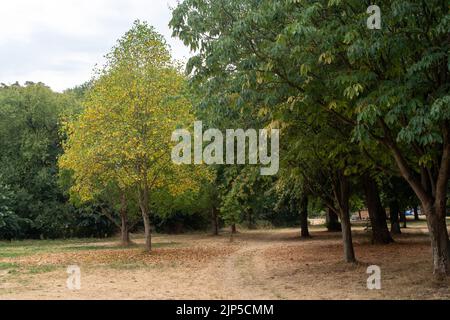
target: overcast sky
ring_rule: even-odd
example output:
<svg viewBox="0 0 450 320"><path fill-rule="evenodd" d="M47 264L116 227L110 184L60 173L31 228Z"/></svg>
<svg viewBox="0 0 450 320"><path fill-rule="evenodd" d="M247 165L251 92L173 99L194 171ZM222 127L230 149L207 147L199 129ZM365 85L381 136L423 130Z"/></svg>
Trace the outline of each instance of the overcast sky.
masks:
<svg viewBox="0 0 450 320"><path fill-rule="evenodd" d="M2 1L1 8L2 13L0 21L0 83L10 84L19 81L22 85L25 81L44 82L55 90L60 91L82 83L90 79L94 65L103 63L103 57L123 34L131 28L133 21L137 19L144 20L155 27L157 31L165 36L172 49L173 57L177 59L186 59L189 55L189 51L179 40L171 38L171 32L168 26L171 15L170 7L174 7L178 0L14 0L10 1Z"/></svg>

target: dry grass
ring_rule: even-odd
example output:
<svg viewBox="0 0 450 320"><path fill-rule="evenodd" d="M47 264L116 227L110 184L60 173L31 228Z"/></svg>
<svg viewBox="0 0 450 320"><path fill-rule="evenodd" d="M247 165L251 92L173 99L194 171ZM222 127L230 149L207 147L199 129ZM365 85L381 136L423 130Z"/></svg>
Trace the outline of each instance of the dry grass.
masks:
<svg viewBox="0 0 450 320"><path fill-rule="evenodd" d="M355 228L354 237L355 250L359 263L347 264L342 261L343 252L339 233L330 234L319 228L313 228L313 238L306 240L299 239L297 229L271 230L239 233L231 244L227 235L215 238L203 235L159 236L154 239L159 243L176 243L176 246L160 246L151 254L144 253L139 245L128 249L116 247L110 242L80 243L76 247L63 243L49 251L36 250L34 254L0 256L0 298L5 299L232 299L450 299L449 283L437 284L433 282L429 241L423 224L415 224L402 235L396 238L396 243L386 246L372 245L362 228ZM65 268L73 263L82 268L82 290L73 292L66 289L65 284L67 276ZM382 290L370 291L366 288L367 267L374 264L382 268ZM0 251L9 249L2 245ZM137 245L141 244L143 240L137 240Z"/></svg>

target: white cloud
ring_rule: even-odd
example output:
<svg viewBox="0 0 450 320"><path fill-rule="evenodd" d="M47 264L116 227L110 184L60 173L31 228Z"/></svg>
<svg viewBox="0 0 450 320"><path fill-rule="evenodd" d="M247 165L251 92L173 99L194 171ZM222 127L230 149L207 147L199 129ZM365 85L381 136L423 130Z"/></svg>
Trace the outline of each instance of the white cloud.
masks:
<svg viewBox="0 0 450 320"><path fill-rule="evenodd" d="M175 7L177 0L16 0L2 3L2 18L0 22L0 82L9 84L18 81L22 83L26 81L43 82L50 86L55 90L61 91L74 86L90 79L94 65L103 61L103 57L123 34L131 27L134 20L138 19L146 21L155 27L157 31L164 35L172 49L174 59L186 59L189 55L189 51L179 40L171 38L171 32L168 26L171 15L169 7Z"/></svg>

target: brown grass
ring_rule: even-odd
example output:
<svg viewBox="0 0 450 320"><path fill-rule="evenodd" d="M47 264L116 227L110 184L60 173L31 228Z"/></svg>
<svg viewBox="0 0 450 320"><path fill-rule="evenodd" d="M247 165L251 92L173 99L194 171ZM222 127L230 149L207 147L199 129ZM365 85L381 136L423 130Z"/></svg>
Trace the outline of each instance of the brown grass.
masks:
<svg viewBox="0 0 450 320"><path fill-rule="evenodd" d="M299 231L294 229L244 232L234 237L232 244L227 235L216 238L202 235L157 236L155 242L177 242L179 246L172 248L159 248L150 254L143 252L142 248L81 250L65 252L36 253L32 255L0 259L0 265L17 265L15 272L0 273L0 298L5 299L224 299L450 299L449 283L438 284L433 281L429 240L422 226L414 226L396 238L396 243L384 246L370 244L368 235L360 228L355 228L354 241L358 264L344 264L340 234L327 232L316 227L312 233L313 238L306 240L299 239ZM64 286L67 276L65 268L73 263L82 268L82 290L70 291ZM382 271L382 290L369 291L366 286L367 277L366 270L369 265L379 265ZM41 268L53 265L45 272L21 273L24 268Z"/></svg>

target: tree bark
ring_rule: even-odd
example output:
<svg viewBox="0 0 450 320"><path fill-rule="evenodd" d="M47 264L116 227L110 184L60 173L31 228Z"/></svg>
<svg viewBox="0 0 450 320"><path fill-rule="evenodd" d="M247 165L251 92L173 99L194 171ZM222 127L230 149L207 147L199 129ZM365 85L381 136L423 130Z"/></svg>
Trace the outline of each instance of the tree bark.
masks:
<svg viewBox="0 0 450 320"><path fill-rule="evenodd" d="M397 200L393 200L390 204L390 211L391 229L391 233L394 234L401 234L401 232L399 220L399 214L400 210L398 201Z"/></svg>
<svg viewBox="0 0 450 320"><path fill-rule="evenodd" d="M346 262L351 263L355 263L356 261L352 239L352 235L350 217L350 209L349 205L350 189L349 191L350 185L348 179L341 170L338 174L339 184L338 188L338 192L336 192L337 198L339 205L339 209L342 229L342 233L344 248L344 257Z"/></svg>
<svg viewBox="0 0 450 320"><path fill-rule="evenodd" d="M301 233L301 237L304 238L310 238L309 228L308 223L308 196L304 195L301 200L300 207L300 213Z"/></svg>
<svg viewBox="0 0 450 320"><path fill-rule="evenodd" d="M413 208L414 212L415 221L420 221L420 219L418 211L418 207L416 206Z"/></svg>
<svg viewBox="0 0 450 320"><path fill-rule="evenodd" d="M326 226L328 231L331 232L340 232L342 231L342 227L339 221L338 215L331 209L328 209L328 211L326 217Z"/></svg>
<svg viewBox="0 0 450 320"><path fill-rule="evenodd" d="M124 246L129 246L130 244L130 240L128 222L128 218L126 214L125 215L121 215L121 245Z"/></svg>
<svg viewBox="0 0 450 320"><path fill-rule="evenodd" d="M145 248L147 252L151 252L152 251L151 232L151 228L150 219L147 213L146 215L143 215L144 226L145 236Z"/></svg>
<svg viewBox="0 0 450 320"><path fill-rule="evenodd" d="M406 214L404 210L403 209L400 213L400 217L401 221L403 224L403 228L405 228L406 230L407 226L407 221Z"/></svg>
<svg viewBox="0 0 450 320"><path fill-rule="evenodd" d="M342 228L342 232L344 247L344 253L345 261L349 263L353 263L356 262L356 259L353 246L352 240L351 225L349 213L342 212L342 217L341 222Z"/></svg>
<svg viewBox="0 0 450 320"><path fill-rule="evenodd" d="M129 227L127 209L127 204L126 195L122 193L121 202L120 216L121 218L121 242L122 246L130 246Z"/></svg>
<svg viewBox="0 0 450 320"><path fill-rule="evenodd" d="M450 275L450 246L446 220L447 210L447 199L448 185L450 174L450 136L449 123L447 120L444 132L444 146L441 164L434 188L434 203L430 202L422 201L422 207L425 211L430 232L433 256L434 274L439 280L443 279Z"/></svg>
<svg viewBox="0 0 450 320"><path fill-rule="evenodd" d="M248 211L247 209L247 226L249 230L253 230L257 228L256 227L253 214L253 209L249 209Z"/></svg>
<svg viewBox="0 0 450 320"><path fill-rule="evenodd" d="M213 205L211 217L212 229L212 233L214 236L218 236L219 234L219 224L218 211L216 207L214 206Z"/></svg>
<svg viewBox="0 0 450 320"><path fill-rule="evenodd" d="M231 229L232 234L236 234L237 233L237 229L236 224L232 224Z"/></svg>
<svg viewBox="0 0 450 320"><path fill-rule="evenodd" d="M418 178L417 174L411 167L393 138L390 129L381 117L378 120L384 130L385 136L381 141L390 149L397 164L403 178L408 182L420 201L422 209L427 217L427 221L430 234L433 257L433 264L434 274L438 279L442 279L450 275L450 262L449 241L446 220L447 191L450 173L450 122L446 120L442 127L443 138L442 149L442 156L434 171L435 173L427 168L421 167L421 178Z"/></svg>
<svg viewBox="0 0 450 320"><path fill-rule="evenodd" d="M378 187L375 180L369 175L366 175L362 177L362 182L365 194L366 202L368 210L372 228L372 242L376 244L388 244L394 242L388 229L386 212L384 208L381 203Z"/></svg>
<svg viewBox="0 0 450 320"><path fill-rule="evenodd" d="M151 237L151 226L150 219L149 196L149 190L146 179L144 182L144 186L139 190L139 203L141 210L142 215L144 224L145 238L145 248L147 252L151 252L152 248Z"/></svg>
<svg viewBox="0 0 450 320"><path fill-rule="evenodd" d="M443 279L450 274L450 266L449 237L447 229L445 209L443 210L434 206L428 206L424 208L430 233L432 248L432 253L434 270L434 274L439 280Z"/></svg>

